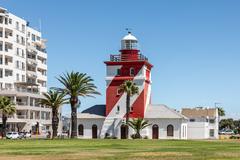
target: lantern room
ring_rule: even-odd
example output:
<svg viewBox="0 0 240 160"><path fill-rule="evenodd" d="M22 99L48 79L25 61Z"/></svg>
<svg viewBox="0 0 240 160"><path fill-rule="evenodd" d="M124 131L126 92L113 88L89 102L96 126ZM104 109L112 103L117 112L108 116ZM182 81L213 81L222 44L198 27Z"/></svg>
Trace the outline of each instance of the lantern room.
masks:
<svg viewBox="0 0 240 160"><path fill-rule="evenodd" d="M138 41L136 37L131 34L131 32L128 32L128 35L124 36L122 40L121 41L121 50L138 50Z"/></svg>

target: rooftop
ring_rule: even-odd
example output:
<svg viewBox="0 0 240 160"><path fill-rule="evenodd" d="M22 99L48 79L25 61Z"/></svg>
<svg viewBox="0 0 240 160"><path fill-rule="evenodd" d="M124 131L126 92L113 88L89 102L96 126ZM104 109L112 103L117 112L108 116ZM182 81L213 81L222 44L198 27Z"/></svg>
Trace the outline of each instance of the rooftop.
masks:
<svg viewBox="0 0 240 160"><path fill-rule="evenodd" d="M197 107L195 108L183 108L181 113L187 117L191 118L196 117L216 117L217 113L217 109L215 108L207 108Z"/></svg>

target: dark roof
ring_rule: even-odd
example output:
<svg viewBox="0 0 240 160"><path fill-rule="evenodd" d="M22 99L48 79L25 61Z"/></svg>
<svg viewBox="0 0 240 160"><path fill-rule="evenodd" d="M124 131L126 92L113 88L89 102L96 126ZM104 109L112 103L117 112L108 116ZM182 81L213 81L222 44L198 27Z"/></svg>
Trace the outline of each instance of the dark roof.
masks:
<svg viewBox="0 0 240 160"><path fill-rule="evenodd" d="M105 116L106 106L107 105L95 105L81 112L82 113L86 113L98 115L103 116Z"/></svg>

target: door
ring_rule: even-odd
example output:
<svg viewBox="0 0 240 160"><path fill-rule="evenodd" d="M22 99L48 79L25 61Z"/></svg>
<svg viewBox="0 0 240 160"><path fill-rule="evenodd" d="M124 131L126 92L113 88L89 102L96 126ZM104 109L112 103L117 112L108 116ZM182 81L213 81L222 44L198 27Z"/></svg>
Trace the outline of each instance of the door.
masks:
<svg viewBox="0 0 240 160"><path fill-rule="evenodd" d="M121 139L127 139L128 137L128 126L123 124L121 126Z"/></svg>
<svg viewBox="0 0 240 160"><path fill-rule="evenodd" d="M97 138L97 125L94 124L92 127L92 138L95 139Z"/></svg>
<svg viewBox="0 0 240 160"><path fill-rule="evenodd" d="M158 139L159 137L159 129L158 125L154 124L152 127L152 139Z"/></svg>

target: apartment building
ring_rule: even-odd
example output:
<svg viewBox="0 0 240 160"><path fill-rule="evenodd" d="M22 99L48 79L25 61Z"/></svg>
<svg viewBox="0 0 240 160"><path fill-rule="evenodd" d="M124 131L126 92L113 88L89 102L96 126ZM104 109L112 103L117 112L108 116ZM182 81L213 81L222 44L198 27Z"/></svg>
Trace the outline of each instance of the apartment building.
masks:
<svg viewBox="0 0 240 160"><path fill-rule="evenodd" d="M219 122L218 109L216 108L209 108L198 107L194 108L183 108L181 113L185 116L189 118L187 125L188 127L188 139L218 139L218 132L219 126L218 128Z"/></svg>
<svg viewBox="0 0 240 160"><path fill-rule="evenodd" d="M30 27L29 22L21 18L10 13L5 8L0 8L0 95L10 97L16 105L17 110L15 115L9 117L7 126L9 131L30 131L33 133L40 132L40 133L51 129L51 109L47 107L39 105L40 98L43 98L42 93L47 91L47 65L46 40L43 39L41 33L37 30ZM0 118L0 128L2 121Z"/></svg>

